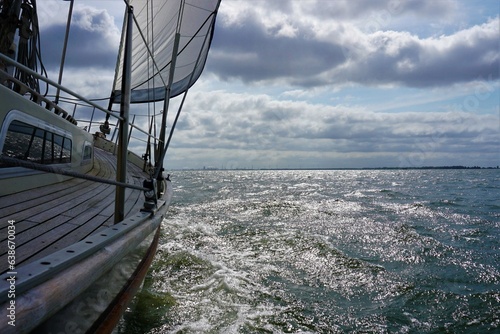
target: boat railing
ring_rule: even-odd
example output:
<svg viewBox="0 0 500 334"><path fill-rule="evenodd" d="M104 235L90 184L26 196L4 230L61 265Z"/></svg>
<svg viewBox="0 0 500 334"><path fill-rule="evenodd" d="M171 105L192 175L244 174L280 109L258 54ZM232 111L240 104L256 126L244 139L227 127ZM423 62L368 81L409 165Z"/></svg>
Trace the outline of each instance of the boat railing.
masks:
<svg viewBox="0 0 500 334"><path fill-rule="evenodd" d="M28 74L29 74L38 79L43 81L50 86L54 87L61 90L80 101L101 111L113 117L118 119L123 120L117 113L110 111L99 105L82 96L63 86L58 84L42 75L23 65L0 53L0 60L5 63L14 66Z"/></svg>
<svg viewBox="0 0 500 334"><path fill-rule="evenodd" d="M6 72L4 70L0 70L0 81L1 83L10 87L15 87L15 91L21 95L25 95L29 94L30 100L40 105L45 104L45 108L50 111L54 111L54 113L58 115L72 123L72 124L77 125L77 122L72 115L41 94L19 80Z"/></svg>
<svg viewBox="0 0 500 334"><path fill-rule="evenodd" d="M94 126L102 125L106 114L118 120L122 120L118 112L111 111L100 105L95 101L86 98L34 71L10 58L6 55L0 54L0 62L13 66L26 73L42 81L54 89L58 89L68 94L68 97L60 97L57 104L50 99L51 95L43 95L14 77L3 70L0 70L0 83L10 87L15 87L15 90L21 95L27 96L32 101L42 106L46 109L65 119L74 125L85 124L84 128L91 133ZM152 134L136 125L132 122L128 126L155 140L159 141L159 138L152 135ZM81 109L88 109L88 112L82 112Z"/></svg>

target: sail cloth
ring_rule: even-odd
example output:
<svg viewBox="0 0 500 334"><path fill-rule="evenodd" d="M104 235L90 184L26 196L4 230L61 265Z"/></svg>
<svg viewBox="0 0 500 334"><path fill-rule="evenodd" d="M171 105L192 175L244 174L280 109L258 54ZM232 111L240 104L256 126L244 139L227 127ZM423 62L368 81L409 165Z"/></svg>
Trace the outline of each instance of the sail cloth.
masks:
<svg viewBox="0 0 500 334"><path fill-rule="evenodd" d="M173 80L170 89L170 97L174 97L188 90L200 76L204 67L213 35L216 14L221 0L129 0L128 3L133 6L136 25L133 30L131 81L131 103L151 102L164 100L169 79L170 71L174 70ZM120 103L121 93L121 77L123 70L123 48L121 48L116 71L114 87L111 99L113 103ZM175 36L178 31L180 35L177 56L174 69L171 68L174 48ZM125 36L122 36L122 46L124 41Z"/></svg>

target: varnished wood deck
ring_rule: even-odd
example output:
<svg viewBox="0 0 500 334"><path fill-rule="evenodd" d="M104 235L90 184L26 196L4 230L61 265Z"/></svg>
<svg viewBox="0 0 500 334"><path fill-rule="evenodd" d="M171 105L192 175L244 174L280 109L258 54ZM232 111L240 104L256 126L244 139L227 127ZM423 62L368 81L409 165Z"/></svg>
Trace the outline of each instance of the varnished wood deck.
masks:
<svg viewBox="0 0 500 334"><path fill-rule="evenodd" d="M8 268L7 253L8 249L7 236L7 225L10 220L15 220L15 251L16 263L15 267L34 261L81 240L90 235L114 223L114 210L115 186L73 178L53 185L33 189L12 195L0 197L0 273L6 272ZM116 157L108 153L96 148L95 152L94 167L88 174L114 180L116 176ZM138 190L126 189L126 215L137 212L142 207L143 201L142 192ZM146 175L137 167L129 162L128 167L127 183L133 183L142 186L142 181Z"/></svg>

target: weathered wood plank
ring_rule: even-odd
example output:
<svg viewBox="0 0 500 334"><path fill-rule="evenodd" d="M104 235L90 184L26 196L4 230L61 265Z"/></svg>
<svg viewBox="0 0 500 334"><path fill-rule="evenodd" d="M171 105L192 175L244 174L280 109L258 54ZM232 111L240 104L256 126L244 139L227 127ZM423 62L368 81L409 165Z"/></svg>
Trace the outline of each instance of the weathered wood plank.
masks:
<svg viewBox="0 0 500 334"><path fill-rule="evenodd" d="M31 228L37 224L28 220L24 220L22 221L17 221L14 223L15 229L17 234ZM5 228L0 230L0 243L4 242L7 238L7 228Z"/></svg>
<svg viewBox="0 0 500 334"><path fill-rule="evenodd" d="M34 239L38 238L44 234L52 230L58 226L62 224L67 222L70 218L70 217L59 216L43 224L36 224L27 220L22 223L27 223L31 224L32 228L19 232L16 228L16 243L22 245L27 243ZM7 252L0 248L0 254L5 254L3 253Z"/></svg>
<svg viewBox="0 0 500 334"><path fill-rule="evenodd" d="M12 195L6 195L0 197L0 213L2 213L4 208L14 205L18 203L26 203L30 202L35 199L49 195L60 191L69 187L80 185L87 182L85 180L73 178L68 180L59 182L59 183L48 186L41 187L28 190ZM100 177L100 173L103 173L105 170L100 159L95 159L93 169L86 174Z"/></svg>
<svg viewBox="0 0 500 334"><path fill-rule="evenodd" d="M7 239L7 231L8 219L16 220L16 267L33 261L81 240L91 234L96 233L104 226L113 225L114 213L115 186L78 179L71 179L60 183L35 189L4 198L0 198L2 205L0 209L0 218L7 217L4 221L0 221L0 241ZM92 175L103 178L114 179L116 172L116 158L109 153L96 149L94 167L91 171ZM126 189L126 215L137 212L142 206L143 191ZM138 167L129 164L127 181L131 183L141 185L145 175ZM0 272L7 272L7 244L0 242Z"/></svg>
<svg viewBox="0 0 500 334"><path fill-rule="evenodd" d="M63 198L69 195L74 195L85 190L88 187L92 185L79 182L81 183L72 184L68 182L65 184L57 191L39 196L28 201L22 201L8 207L2 209L0 213L0 219L5 218L20 219L19 217L15 217L18 212L25 211L26 209L33 208L39 206L43 207L45 203Z"/></svg>
<svg viewBox="0 0 500 334"><path fill-rule="evenodd" d="M71 196L53 198L49 201L34 207L27 208L27 209L16 213L10 218L18 222L28 218L31 222L41 223L52 218L74 206L78 205L79 201L83 201L89 198L105 188L105 186L101 184L94 184L89 187L85 188L85 190L79 191Z"/></svg>
<svg viewBox="0 0 500 334"><path fill-rule="evenodd" d="M48 247L39 252L30 259L30 262L34 261L77 242L83 239L99 228L107 216L95 215L92 218L88 219L86 223L75 228L74 228L62 238L58 239Z"/></svg>
<svg viewBox="0 0 500 334"><path fill-rule="evenodd" d="M60 198L69 198L68 195L74 198L78 197L80 192L84 192L90 187L95 187L99 185L80 179L72 179L67 181L53 185L38 188L2 198L2 203L9 202L9 206L0 209L0 228L6 227L8 219L16 220L16 222L26 219L47 207L55 206ZM94 163L95 167L92 171L99 177L109 178L115 172L100 161L97 158Z"/></svg>
<svg viewBox="0 0 500 334"><path fill-rule="evenodd" d="M66 196L62 197L58 196L43 204L23 211L17 214L15 220L21 220L29 218L31 221L41 223L56 216L61 213L65 212L92 198L97 196L111 186L107 184L103 184L95 182L87 181L89 185L83 189L79 189L70 196ZM100 177L109 178L113 176L113 172L111 168L107 167L108 168L102 168L104 171Z"/></svg>
<svg viewBox="0 0 500 334"><path fill-rule="evenodd" d="M83 201L76 206L62 213L66 216L74 218L79 218L74 220L80 225L85 222L77 222L80 220L79 217L81 214L91 212L100 212L109 206L114 206L114 194L115 190L113 186L109 186L104 190L100 192L94 196L85 201Z"/></svg>
<svg viewBox="0 0 500 334"><path fill-rule="evenodd" d="M54 219L54 227L46 232L27 242L22 244L16 242L16 268L23 264L29 262L28 260L35 254L36 254L52 244L56 240L64 236L76 227L69 224L64 224L70 218L62 216L59 216ZM2 268L2 272L7 271L7 254L2 254L0 257L0 268Z"/></svg>
<svg viewBox="0 0 500 334"><path fill-rule="evenodd" d="M2 196L0 198L0 212L2 212L4 208L8 207L17 203L27 202L50 194L56 192L75 186L81 185L85 180L74 178L54 184L49 187L46 186L32 189L20 192L15 194ZM100 162L96 159L94 162L94 168L86 174L94 176L99 176L98 173L104 171L100 166Z"/></svg>

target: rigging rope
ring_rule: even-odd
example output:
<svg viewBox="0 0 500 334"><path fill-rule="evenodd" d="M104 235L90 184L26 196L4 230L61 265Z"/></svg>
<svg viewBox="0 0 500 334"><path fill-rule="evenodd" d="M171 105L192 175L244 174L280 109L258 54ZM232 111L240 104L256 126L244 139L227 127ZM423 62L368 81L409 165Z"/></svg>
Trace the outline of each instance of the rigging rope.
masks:
<svg viewBox="0 0 500 334"><path fill-rule="evenodd" d="M21 6L21 11L19 31L19 42L17 59L19 63L23 64L37 72L38 72L38 63L41 66L40 73L47 77L47 73L41 59L40 50L40 39L38 21L36 10L36 0L26 0ZM15 73L15 77L25 83L37 92L41 94L39 80L32 76L21 71L16 68ZM43 95L47 94L48 90L47 84Z"/></svg>

